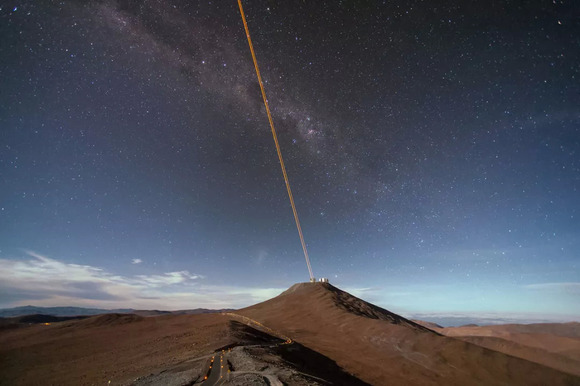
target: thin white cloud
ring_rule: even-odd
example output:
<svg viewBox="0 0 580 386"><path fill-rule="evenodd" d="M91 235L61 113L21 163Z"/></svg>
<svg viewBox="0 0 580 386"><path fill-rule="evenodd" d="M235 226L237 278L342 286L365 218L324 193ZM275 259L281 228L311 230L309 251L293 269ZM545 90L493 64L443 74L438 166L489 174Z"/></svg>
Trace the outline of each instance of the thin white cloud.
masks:
<svg viewBox="0 0 580 386"><path fill-rule="evenodd" d="M150 287L160 287L177 284L184 283L198 279L203 278L203 276L189 273L188 271L181 271L177 272L172 272L166 273L159 275L137 275L136 277L140 283Z"/></svg>
<svg viewBox="0 0 580 386"><path fill-rule="evenodd" d="M205 277L185 270L158 274L129 276L117 275L98 267L68 263L53 259L34 252L27 252L28 259L0 259L0 306L7 307L31 304L42 306L79 306L109 308L163 309L169 310L195 308L237 308L265 300L280 293L282 289L273 288L269 289L241 288L233 286L219 286L205 285L200 281Z"/></svg>
<svg viewBox="0 0 580 386"><path fill-rule="evenodd" d="M580 282L553 282L549 283L541 283L525 285L524 287L525 289L536 290L561 291L567 292L580 293Z"/></svg>
<svg viewBox="0 0 580 386"><path fill-rule="evenodd" d="M144 261L143 260L138 258L133 258L135 259L132 259L131 263L134 264L140 264Z"/></svg>

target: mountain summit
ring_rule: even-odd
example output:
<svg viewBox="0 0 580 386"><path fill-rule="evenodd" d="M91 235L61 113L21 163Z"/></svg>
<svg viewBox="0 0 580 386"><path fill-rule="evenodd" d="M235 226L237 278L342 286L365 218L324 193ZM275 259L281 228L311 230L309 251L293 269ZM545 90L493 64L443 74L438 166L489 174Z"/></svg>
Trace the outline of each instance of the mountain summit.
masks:
<svg viewBox="0 0 580 386"><path fill-rule="evenodd" d="M300 283L294 285L278 296L267 301L239 310L237 313L257 321L279 333L288 336L307 347L335 361L342 368L367 383L378 385L482 385L556 385L579 384L578 378L544 366L441 335L408 319L360 299L327 283Z"/></svg>
<svg viewBox="0 0 580 386"><path fill-rule="evenodd" d="M266 320L279 319L294 323L294 318L334 324L338 320L347 319L354 316L384 321L390 324L404 326L413 330L432 333L434 332L414 322L394 313L367 302L348 293L328 283L314 282L296 283L278 296L262 303L240 310L241 314L262 317Z"/></svg>

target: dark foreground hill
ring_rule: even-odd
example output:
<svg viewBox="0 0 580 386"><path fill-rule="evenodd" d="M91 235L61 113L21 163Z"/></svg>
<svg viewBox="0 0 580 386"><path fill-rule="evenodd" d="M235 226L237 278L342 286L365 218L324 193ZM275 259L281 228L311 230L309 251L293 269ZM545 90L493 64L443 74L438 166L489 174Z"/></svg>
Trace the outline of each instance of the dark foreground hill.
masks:
<svg viewBox="0 0 580 386"><path fill-rule="evenodd" d="M47 384L76 385L102 384L171 385L191 385L203 383L204 377L229 384L352 385L580 385L580 377L440 334L405 318L364 301L326 283L304 283L295 285L277 297L238 311L217 314L183 315L167 314L154 317L126 314L110 314L60 322L0 330L0 385L24 385ZM212 357L225 367L212 366Z"/></svg>

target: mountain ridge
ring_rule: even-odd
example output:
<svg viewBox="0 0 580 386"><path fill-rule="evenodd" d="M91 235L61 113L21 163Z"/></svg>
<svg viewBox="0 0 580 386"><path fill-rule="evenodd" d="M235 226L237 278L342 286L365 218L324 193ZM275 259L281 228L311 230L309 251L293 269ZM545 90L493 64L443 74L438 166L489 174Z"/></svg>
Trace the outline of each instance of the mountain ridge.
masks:
<svg viewBox="0 0 580 386"><path fill-rule="evenodd" d="M349 313L366 318L388 321L393 324L406 325L413 328L421 330L427 330L431 332L438 333L422 325L404 317L385 309L368 302L336 287L329 283L323 282L310 283L310 282L296 283L278 296L287 296L293 294L315 290L322 288L329 292L333 303L338 307Z"/></svg>
<svg viewBox="0 0 580 386"><path fill-rule="evenodd" d="M127 314L132 313L144 316L150 316L166 314L175 314L177 315L188 314L217 313L222 312L232 311L232 309L217 309L217 310L202 308L179 310L173 311L151 310L141 310L129 308L121 309L109 309L91 308L66 306L46 307L28 305L16 307L0 309L0 318L6 318L30 315L65 316L88 316L113 313L120 314Z"/></svg>
<svg viewBox="0 0 580 386"><path fill-rule="evenodd" d="M235 312L260 323L333 360L349 373L369 384L452 385L543 385L547 384L556 385L580 384L580 378L553 368L482 347L462 340L447 337L392 312L358 298L327 283L298 283L274 298Z"/></svg>

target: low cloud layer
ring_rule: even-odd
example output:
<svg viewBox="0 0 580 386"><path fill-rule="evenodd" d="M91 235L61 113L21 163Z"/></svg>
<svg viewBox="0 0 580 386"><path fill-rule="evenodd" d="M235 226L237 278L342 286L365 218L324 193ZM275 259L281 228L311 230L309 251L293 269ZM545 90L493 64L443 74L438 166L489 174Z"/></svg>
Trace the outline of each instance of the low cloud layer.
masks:
<svg viewBox="0 0 580 386"><path fill-rule="evenodd" d="M32 252L27 252L25 258L17 259L0 258L0 307L10 307L31 304L41 306L72 306L110 308L163 309L169 310L195 308L237 308L265 300L280 293L283 289L259 289L204 285L202 275L191 273L187 270L147 275L124 276L115 274L99 267L67 263Z"/></svg>
<svg viewBox="0 0 580 386"><path fill-rule="evenodd" d="M415 320L421 320L438 324L444 327L454 327L474 324L482 326L488 325L509 324L551 323L563 323L577 321L578 315L556 315L537 313L403 313L405 317Z"/></svg>

